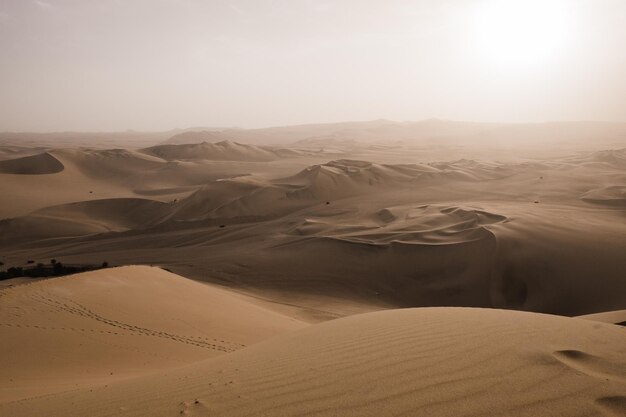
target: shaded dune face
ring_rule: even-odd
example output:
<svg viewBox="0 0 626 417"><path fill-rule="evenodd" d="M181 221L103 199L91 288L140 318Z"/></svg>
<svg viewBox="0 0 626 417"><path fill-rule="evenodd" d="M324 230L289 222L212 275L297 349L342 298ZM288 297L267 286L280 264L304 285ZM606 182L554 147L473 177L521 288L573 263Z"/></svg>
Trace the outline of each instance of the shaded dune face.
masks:
<svg viewBox="0 0 626 417"><path fill-rule="evenodd" d="M0 161L0 173L3 174L28 175L43 175L59 173L64 170L64 165L55 157L48 153L44 153L15 159L4 160Z"/></svg>
<svg viewBox="0 0 626 417"><path fill-rule="evenodd" d="M141 151L144 153L157 156L166 160L207 160L230 161L271 161L279 158L279 155L271 149L266 149L257 146L241 144L229 141L224 141L216 143L211 143L203 142L199 144L161 145L144 149Z"/></svg>
<svg viewBox="0 0 626 417"><path fill-rule="evenodd" d="M152 375L112 384L14 403L0 404L0 412L17 417L39 415L41 409L50 415L78 416L82 415L161 416L181 415L216 416L301 416L393 416L397 415L438 416L506 415L510 416L573 415L616 416L625 413L623 370L626 360L626 335L620 327L577 319L523 312L461 308L424 308L375 312L331 321L284 334L241 350L160 375Z"/></svg>
<svg viewBox="0 0 626 417"><path fill-rule="evenodd" d="M158 195L159 190L166 195L169 188L182 188L195 185L197 186L205 184L223 176L229 176L232 171L241 174L237 167L228 167L220 166L218 171L205 163L204 159L200 157L192 161L167 160L143 151L120 149L95 150L90 149L62 149L52 151L56 157L64 162L68 168L72 167L73 175L79 177L80 181L90 181L97 185L108 183L120 185L140 195L144 191L154 191Z"/></svg>
<svg viewBox="0 0 626 417"><path fill-rule="evenodd" d="M212 182L176 204L165 218L183 221L194 221L206 219L258 217L272 217L285 214L330 199L339 199L381 191L389 188L414 189L422 183L439 179L452 178L462 181L477 181L485 177L497 178L503 173L481 167L479 172L469 175L470 168L451 165L437 167L414 165L379 165L361 161L348 161L342 160L310 167L294 176L275 180L265 180L243 177Z"/></svg>
<svg viewBox="0 0 626 417"><path fill-rule="evenodd" d="M308 253L307 264L312 270L330 275L334 284L343 283L350 287L361 287L382 298L392 293L394 302L404 306L429 305L491 305L491 296L489 292L491 271L496 255L496 236L488 229L488 225L506 222L507 217L468 207L422 205L390 207L376 211L368 215L362 213L358 216L353 212L307 219L289 229L288 233L297 237L273 248L271 253L279 255L283 262L289 262L287 258L302 259L297 253Z"/></svg>
<svg viewBox="0 0 626 417"><path fill-rule="evenodd" d="M92 235L103 233L141 229L157 223L167 212L168 204L145 199L119 198L79 202L44 208L22 217L0 220L0 242L12 243L34 241L40 239Z"/></svg>
<svg viewBox="0 0 626 417"><path fill-rule="evenodd" d="M24 262L26 250L29 258L70 257L74 263L100 261L105 252L108 260L120 265L135 262L157 263L179 267L200 279L217 280L254 291L266 291L286 297L324 293L338 300L348 299L369 309L385 306L408 307L455 305L509 308L573 315L624 308L625 283L622 272L626 268L623 213L614 205L601 206L580 200L581 193L599 189L621 194L621 150L538 161L514 162L488 162L469 159L415 164L377 163L353 159L340 159L295 170L292 176L251 175L210 181L185 197L164 202L141 198L105 199L48 207L24 216L0 222L1 242L7 265ZM136 151L114 150L104 151L64 150L55 153L70 167L97 177L109 172L113 180L134 185L139 178L152 178L152 171L171 182L180 180L175 174L197 167L196 162L166 162L161 158ZM327 318L345 314L340 311L314 307Z"/></svg>
<svg viewBox="0 0 626 417"><path fill-rule="evenodd" d="M475 161L461 160L448 163L408 164L378 164L365 161L351 160L338 160L323 164L309 167L294 176L274 181L277 184L291 184L298 187L290 191L289 196L297 198L306 198L322 200L330 198L341 198L352 195L362 194L377 188L382 189L389 187L414 187L420 184L440 180L469 181L477 181L507 177L512 171L502 167L479 163Z"/></svg>
<svg viewBox="0 0 626 417"><path fill-rule="evenodd" d="M48 272L57 261L66 266L103 266L90 272L47 278L18 277L0 281L0 417L101 417L390 416L626 417L626 228L625 215L626 149L607 149L623 146L625 125L592 143L576 124L566 133L586 142L566 141L557 133L567 126L536 127L430 122L418 124L376 121L337 125L185 132L155 147L142 140L132 149L63 148L32 156L0 162L0 195L8 196L0 207L0 270L15 267L9 275ZM0 154L32 155L42 149L0 149ZM293 149L237 143L288 143L299 140Z"/></svg>
<svg viewBox="0 0 626 417"><path fill-rule="evenodd" d="M403 206L380 209L369 216L355 216L351 213L336 216L305 219L301 224L292 227L291 231L297 235L312 236L322 236L349 242L373 245L401 244L412 245L438 245L461 244L485 238L491 234L483 226L507 221L507 217L473 208L451 206L423 205L421 206Z"/></svg>
<svg viewBox="0 0 626 417"><path fill-rule="evenodd" d="M591 190L581 196L582 201L603 205L621 207L626 207L626 186L614 185L597 189Z"/></svg>

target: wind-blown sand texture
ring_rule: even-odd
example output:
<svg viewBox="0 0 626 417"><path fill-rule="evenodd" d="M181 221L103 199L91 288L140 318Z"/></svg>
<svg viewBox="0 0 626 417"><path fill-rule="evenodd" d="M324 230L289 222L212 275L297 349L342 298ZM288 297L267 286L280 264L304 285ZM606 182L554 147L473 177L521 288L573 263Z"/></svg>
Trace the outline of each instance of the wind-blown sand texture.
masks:
<svg viewBox="0 0 626 417"><path fill-rule="evenodd" d="M489 161L464 158L440 162L380 163L345 158L310 165L313 157L301 155L269 162L169 161L142 152L119 150L68 150L48 151L64 164L63 172L41 175L0 174L8 193L19 190L2 210L18 214L0 221L0 250L6 266L19 266L29 259L39 262L54 257L70 263L157 264L190 277L217 282L257 296L301 307L305 316L323 319L381 308L449 305L509 308L569 315L585 314L626 308L624 272L626 268L626 225L620 191L626 180L626 149L594 151L540 159L528 158L517 161ZM398 159L379 150L364 150L371 158Z"/></svg>
<svg viewBox="0 0 626 417"><path fill-rule="evenodd" d="M626 334L620 327L578 319L511 311L458 308L425 308L377 312L335 320L279 336L259 344L175 370L88 388L78 387L70 392L0 404L0 413L15 416L99 416L116 415L133 416L210 415L225 416L352 415L357 416L430 415L453 416L488 415L528 416L535 415L595 415L618 416L626 412Z"/></svg>
<svg viewBox="0 0 626 417"><path fill-rule="evenodd" d="M626 304L626 207L623 200L626 181L626 125L597 123L509 125L431 121L404 123L380 121L282 127L263 129L208 129L127 135L133 146L120 147L125 134L0 135L0 194L8 197L0 207L0 270L31 267L54 259L66 265L131 265L48 279L14 278L0 282L0 415L13 417L156 416L418 415L431 416L625 416L626 408Z"/></svg>
<svg viewBox="0 0 626 417"><path fill-rule="evenodd" d="M0 402L75 389L79 387L106 384L161 369L172 368L236 350L285 331L300 328L306 324L265 309L222 290L183 278L157 268L134 266L95 271L66 277L43 280L0 290L0 367L3 371L0 386Z"/></svg>

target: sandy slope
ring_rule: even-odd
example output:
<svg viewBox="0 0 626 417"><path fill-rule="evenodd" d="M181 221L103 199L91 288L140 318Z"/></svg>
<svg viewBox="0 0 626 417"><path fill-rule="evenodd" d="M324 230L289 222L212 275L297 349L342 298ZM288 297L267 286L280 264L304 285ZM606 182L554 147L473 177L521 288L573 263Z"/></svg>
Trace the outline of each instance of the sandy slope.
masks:
<svg viewBox="0 0 626 417"><path fill-rule="evenodd" d="M0 194L10 197L1 206L0 241L2 268L56 259L68 264L155 264L197 280L219 283L219 287L191 281L154 267L122 267L50 280L11 280L0 287L0 413L10 417L276 415L508 415L626 416L626 334L621 326L626 306L626 230L624 198L626 155L622 125L589 124L495 125L430 121L415 123L374 122L189 133L170 142L206 137L260 143L300 141L295 150L232 143L163 145L145 149L46 149L6 148L0 163ZM504 308L573 315L603 312L574 318L509 311L444 307L359 313L418 306L464 306Z"/></svg>
<svg viewBox="0 0 626 417"><path fill-rule="evenodd" d="M53 257L69 263L158 264L197 279L218 282L256 296L301 308L307 319L318 320L382 308L428 306L467 306L509 308L569 315L577 315L626 308L626 285L622 271L626 270L624 206L586 201L595 190L616 189L626 182L626 149L616 149L513 162L465 159L407 164L396 164L340 159L307 167L293 170L290 176L255 175L210 181L179 201L158 202L145 199L101 199L46 208L29 215L0 222L2 260L8 266L20 266L27 260L46 261ZM136 169L134 176L125 173L143 165L160 164L155 157L117 150L83 153L71 160L93 175L109 173L109 185L138 180L142 171L149 180L149 171ZM169 181L185 181L174 174Z"/></svg>
<svg viewBox="0 0 626 417"><path fill-rule="evenodd" d="M0 414L15 416L171 416L176 415L199 416L398 416L471 416L478 415L523 416L622 416L626 411L626 333L618 326L577 319L512 311L454 308L428 308L377 312L332 321L280 336L248 348L158 376L145 377L72 392L0 405Z"/></svg>
<svg viewBox="0 0 626 417"><path fill-rule="evenodd" d="M279 164L273 164L262 158L258 158L247 148L233 161L202 158L191 160L166 159L133 150L121 149L96 150L92 149L56 149L37 155L0 161L0 195L11 195L11 204L0 205L0 218L21 216L45 207L94 199L125 198L149 198L167 202L185 197L207 183L219 179L255 173L277 172L282 173L293 172L292 163L299 169L313 161L309 158L304 158L298 153L283 155L286 159L281 159ZM258 148L263 155L271 153Z"/></svg>
<svg viewBox="0 0 626 417"><path fill-rule="evenodd" d="M157 156L166 160L213 160L236 161L271 161L279 158L279 155L270 148L264 148L252 145L245 145L230 141L221 141L223 142L212 143L204 142L197 144L169 145L161 145L147 148L140 151L144 153Z"/></svg>
<svg viewBox="0 0 626 417"><path fill-rule="evenodd" d="M40 154L13 159L5 160L0 161L0 173L5 174L39 175L50 174L61 172L64 168L63 164L57 159L49 153Z"/></svg>
<svg viewBox="0 0 626 417"><path fill-rule="evenodd" d="M325 152L264 162L176 159L189 157L210 158L216 146L252 158L257 151L268 152L266 147L235 144L165 145L153 148L169 151L160 156L129 149L61 149L47 152L65 168L59 173L37 175L0 174L0 194L11 196L8 204L0 205L0 223L0 260L8 266L23 266L26 261L46 262L52 257L68 263L158 264L195 279L217 282L237 290L299 310L307 320L320 320L388 307L465 306L510 308L567 315L578 315L626 308L626 285L622 271L626 270L623 188L626 183L626 147L600 148L615 139L622 127L568 126L501 127L459 124L440 130L441 135L515 133L517 138L542 130L540 137L555 135L544 146L533 143L508 150L508 158L499 161L503 149L483 146L483 141L453 147L431 141L421 142L420 147L371 141L378 135L416 131L434 135L442 126L438 121L408 127L379 121L366 125L345 124L344 129L367 129L369 144L343 154L328 161ZM312 134L319 128L319 145L326 127L278 129L286 134ZM551 142L574 137L566 149ZM597 142L578 140L603 131ZM424 159L433 154L446 154L448 159ZM569 151L584 142L588 151Z"/></svg>
<svg viewBox="0 0 626 417"><path fill-rule="evenodd" d="M606 323L615 324L626 326L626 310L618 310L614 311L610 311L593 314L578 316L578 318L597 321Z"/></svg>
<svg viewBox="0 0 626 417"><path fill-rule="evenodd" d="M301 328L303 323L267 310L243 298L213 287L191 281L158 268L134 266L109 269L34 282L0 290L0 402L101 384L178 366L233 351L288 330Z"/></svg>
<svg viewBox="0 0 626 417"><path fill-rule="evenodd" d="M0 241L5 243L30 242L58 237L79 236L110 232L144 228L164 217L167 213L168 203L145 199L129 198L115 198L98 200L77 202L48 207L37 210L27 215L11 219L0 220Z"/></svg>

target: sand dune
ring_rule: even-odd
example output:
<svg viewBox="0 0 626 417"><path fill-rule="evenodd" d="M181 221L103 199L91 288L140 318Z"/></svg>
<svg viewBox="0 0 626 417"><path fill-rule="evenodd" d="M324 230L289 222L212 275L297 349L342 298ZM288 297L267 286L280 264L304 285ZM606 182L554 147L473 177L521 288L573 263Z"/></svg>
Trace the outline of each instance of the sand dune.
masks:
<svg viewBox="0 0 626 417"><path fill-rule="evenodd" d="M481 123L431 119L414 122L402 122L380 119L379 120L281 126L256 129L244 129L229 127L197 127L158 132L77 132L31 133L0 132L0 146L22 146L52 148L89 146L103 149L122 146L137 149L162 143L171 144L182 144L208 142L218 142L226 140L249 144L274 144L318 147L331 147L352 148L359 143L398 143L422 145L478 144L483 147L496 145L505 148L525 148L527 144L535 148L537 144L569 145L579 149L587 149L597 146L612 146L623 142L623 136L626 131L626 124L604 122L564 122L516 124L506 123Z"/></svg>
<svg viewBox="0 0 626 417"><path fill-rule="evenodd" d="M205 184L216 179L246 174L251 170L257 170L259 166L243 166L230 163L217 161L211 164L206 161L166 161L157 157L134 151L118 149L107 150L73 149L56 149L42 155L28 157L13 161L0 161L0 165L5 164L13 169L14 173L0 172L0 193L13 196L13 204L0 206L0 217L13 217L20 216L45 207L94 199L149 197L168 202L188 195ZM53 172L49 163L52 159L63 169ZM20 173L39 173L40 175L16 175L13 168L19 168Z"/></svg>
<svg viewBox="0 0 626 417"><path fill-rule="evenodd" d="M49 207L37 210L28 215L10 219L0 220L0 242L11 243L61 237L83 236L93 234L144 228L156 223L167 214L168 204L152 200L127 198L116 198L72 203Z"/></svg>
<svg viewBox="0 0 626 417"><path fill-rule="evenodd" d="M168 138L165 143L170 144L193 144L211 142L218 142L223 139L223 134L219 131L213 131L201 130L199 131L191 131L179 133Z"/></svg>
<svg viewBox="0 0 626 417"><path fill-rule="evenodd" d="M34 175L54 174L63 171L64 165L57 159L49 153L43 153L36 155L23 157L15 159L4 160L0 161L0 173L5 174Z"/></svg>
<svg viewBox="0 0 626 417"><path fill-rule="evenodd" d="M271 161L279 158L278 154L272 150L252 145L245 145L230 141L221 141L223 142L212 143L204 142L197 144L171 145L161 145L149 148L143 149L142 152L148 154L157 156L166 160L209 160L232 161Z"/></svg>
<svg viewBox="0 0 626 417"><path fill-rule="evenodd" d="M0 160L7 160L20 158L20 157L37 155L45 152L47 148L33 147L24 146L8 145L0 145Z"/></svg>
<svg viewBox="0 0 626 417"><path fill-rule="evenodd" d="M608 205L611 206L626 207L626 186L615 185L611 186L605 187L586 192L581 198L584 201L592 203Z"/></svg>
<svg viewBox="0 0 626 417"><path fill-rule="evenodd" d="M618 310L616 311L610 311L593 314L578 316L578 318L597 321L625 326L626 326L626 310Z"/></svg>
<svg viewBox="0 0 626 417"><path fill-rule="evenodd" d="M222 290L185 279L157 268L136 266L108 269L41 281L0 290L0 366L3 370L0 379L0 402L99 385L189 363L233 351L285 331L302 327L303 323L267 310Z"/></svg>
<svg viewBox="0 0 626 417"><path fill-rule="evenodd" d="M48 158L52 158L64 168L57 172L47 171L38 176L0 174L0 191L13 197L12 205L3 205L0 209L0 214L4 217L16 217L49 206L95 199L118 197L135 197L134 186L143 177L149 178L151 170L161 169L165 162L145 155L122 151L112 151L100 152L76 149L78 150L54 150L47 152ZM40 170L42 166L38 160L24 158L25 170Z"/></svg>
<svg viewBox="0 0 626 417"><path fill-rule="evenodd" d="M351 215L334 216L330 219L306 220L302 224L295 227L294 232L301 235L321 235L348 242L375 245L403 244L418 245L460 244L491 237L491 233L482 226L507 221L507 217L471 208L453 207L441 207L425 205L414 207L393 207L379 210L373 218L374 222L369 221L362 224L355 223ZM339 222L334 224L330 222Z"/></svg>
<svg viewBox="0 0 626 417"><path fill-rule="evenodd" d="M312 204L396 188L416 188L425 182L439 180L477 181L487 179L493 179L510 175L505 167L492 168L472 161L419 165L415 164L377 164L365 161L345 160L338 160L322 164L311 166L292 176L270 180L245 177L222 181L207 185L179 203L176 208L174 217L181 220L224 217L225 218L239 217L270 216L296 210Z"/></svg>
<svg viewBox="0 0 626 417"><path fill-rule="evenodd" d="M0 268L27 267L54 258L66 265L157 265L174 272L145 266L113 268L47 280L18 278L1 281L0 303L0 415L19 416L324 415L576 415L621 416L626 414L626 335L623 330L626 287L626 225L624 215L625 152L621 125L589 124L506 125L441 122L399 123L382 121L260 129L220 129L199 135L191 132L170 142L201 136L220 143L170 144L133 149L89 148L7 148L0 166L0 193L10 197L0 210ZM555 317L537 313L554 313L578 318ZM297 140L297 147L275 146Z"/></svg>
<svg viewBox="0 0 626 417"><path fill-rule="evenodd" d="M276 186L263 180L242 177L209 184L188 197L180 201L174 208L173 218L181 220L221 219L272 216L306 205L301 202L287 199L285 187Z"/></svg>
<svg viewBox="0 0 626 417"><path fill-rule="evenodd" d="M2 222L2 260L8 266L20 266L28 259L40 260L55 257L70 263L100 263L103 257L116 264L145 263L162 265L194 278L223 283L254 295L294 306L306 317L315 320L389 307L454 306L500 307L569 315L624 309L626 288L621 271L626 268L623 213L621 205L591 204L580 196L607 189L624 177L617 149L552 158L506 162L462 158L449 161L397 164L341 159L297 169L306 160L292 159L295 174L284 176L269 173L217 179L190 189L187 174L200 166L190 162L165 162L160 158L133 152L111 151L78 152L74 159L62 152L59 157L66 166L65 172L42 177L49 178L80 171L75 165L80 161L83 170L98 166L81 178L102 178L111 163L111 180L102 186L120 187L123 199L102 198L98 188L88 202L56 206ZM153 191L126 196L130 187L141 182L156 185ZM177 202L161 187L180 183L188 196L178 194ZM132 169L144 163L148 169Z"/></svg>
<svg viewBox="0 0 626 417"><path fill-rule="evenodd" d="M430 180L447 180L474 181L501 178L514 173L516 167L509 167L505 165L489 165L471 160L462 160L450 162L419 164L378 164L366 161L346 160L337 160L326 163L309 167L294 176L273 181L278 184L284 183L300 186L297 190L291 192L290 195L320 199L333 198L340 198L372 191L372 187L385 188L403 186L417 187L420 182Z"/></svg>
<svg viewBox="0 0 626 417"><path fill-rule="evenodd" d="M626 364L626 335L620 327L584 320L510 311L454 308L429 308L378 312L336 320L282 335L248 348L163 374L129 380L52 396L2 404L0 410L3 414L15 416L100 416L111 415L134 416L208 415L223 416L357 415L362 416L411 415L417 416L450 415L460 416L479 415L535 416L540 415L623 415L626 410L624 371Z"/></svg>

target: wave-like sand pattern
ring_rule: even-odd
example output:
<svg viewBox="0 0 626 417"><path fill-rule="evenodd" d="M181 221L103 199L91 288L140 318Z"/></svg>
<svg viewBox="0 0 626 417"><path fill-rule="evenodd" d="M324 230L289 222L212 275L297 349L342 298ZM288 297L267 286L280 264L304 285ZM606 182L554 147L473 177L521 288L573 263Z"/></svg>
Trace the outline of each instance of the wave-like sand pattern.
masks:
<svg viewBox="0 0 626 417"><path fill-rule="evenodd" d="M605 358L595 356L579 350L564 350L554 352L554 357L566 365L571 367L576 370L591 376L601 379L613 380L626 383L626 361L622 362L611 361Z"/></svg>
<svg viewBox="0 0 626 417"><path fill-rule="evenodd" d="M596 415L600 412L618 416L623 408L624 383L616 380L601 380L560 364L551 353L551 347L557 345L580 351L591 340L602 339L603 343L593 346L593 356L625 359L626 334L617 327L562 317L510 311L460 308L427 308L388 311L359 315L332 321L280 336L257 345L160 376L149 376L94 389L90 392L83 390L51 397L0 405L0 411L16 417L41 415L43 410L50 415L78 416L88 414L95 417L108 415L165 417L174 415L223 416L398 416L448 416L502 415L511 416L566 415L574 416Z"/></svg>
<svg viewBox="0 0 626 417"><path fill-rule="evenodd" d="M285 330L305 326L296 320L271 312L221 290L191 281L157 268L143 267L124 267L79 274L67 277L50 279L0 290L0 366L3 370L0 386L0 402L41 394L63 391L74 384L89 385L117 380L179 366L236 350ZM33 378L47 378L47 383L32 384Z"/></svg>
<svg viewBox="0 0 626 417"><path fill-rule="evenodd" d="M336 217L307 218L302 223L292 227L291 232L301 236L312 236L336 239L341 241L379 246L392 244L421 245L440 245L461 244L483 239L493 235L484 226L508 221L507 217L476 208L432 205L404 206L384 208L368 216L362 214L359 218L352 215L340 215Z"/></svg>
<svg viewBox="0 0 626 417"><path fill-rule="evenodd" d="M590 190L581 196L581 200L591 203L617 207L626 207L626 186L616 185Z"/></svg>

